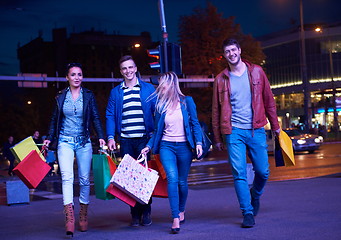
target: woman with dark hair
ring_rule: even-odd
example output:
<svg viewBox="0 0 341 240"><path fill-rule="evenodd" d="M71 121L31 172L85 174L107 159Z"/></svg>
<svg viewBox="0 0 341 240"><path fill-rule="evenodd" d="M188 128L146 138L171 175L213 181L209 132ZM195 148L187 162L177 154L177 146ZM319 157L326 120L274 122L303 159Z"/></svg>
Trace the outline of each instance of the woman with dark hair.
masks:
<svg viewBox="0 0 341 240"><path fill-rule="evenodd" d="M73 200L74 167L74 159L77 159L79 181L80 187L80 195L79 200L80 204L79 225L81 231L87 231L88 226L87 213L90 191L90 172L92 156L92 147L90 137L90 125L93 124L98 136L100 146L105 145L104 134L94 94L89 90L81 86L83 78L82 66L78 63L71 63L67 65L66 78L69 83L69 87L59 92L56 97L56 102L55 109L52 116L48 134L44 144L48 147L51 142L56 142L57 146L57 152L62 180L63 204L64 204L66 235L73 235L75 227Z"/></svg>
<svg viewBox="0 0 341 240"><path fill-rule="evenodd" d="M168 185L168 194L173 221L171 229L172 235L180 232L180 223L185 223L185 208L188 192L188 185L187 180L194 152L200 157L202 154L202 134L200 125L197 117L196 106L192 97L186 96L181 92L177 75L173 72L169 72L161 75L159 79L159 84L154 94L151 95L150 98L156 97L155 129L152 137L145 148L140 152L145 155L152 149L155 154L160 154L161 161L166 173Z"/></svg>

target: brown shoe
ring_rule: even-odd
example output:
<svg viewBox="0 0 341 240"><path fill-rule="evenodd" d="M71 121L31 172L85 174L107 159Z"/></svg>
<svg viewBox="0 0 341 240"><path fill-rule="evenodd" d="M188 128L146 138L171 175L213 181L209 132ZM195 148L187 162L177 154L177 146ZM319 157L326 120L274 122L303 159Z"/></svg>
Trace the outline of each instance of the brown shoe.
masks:
<svg viewBox="0 0 341 240"><path fill-rule="evenodd" d="M82 204L81 202L80 206L79 221L80 231L83 232L87 231L88 229L88 218L87 214L88 210L88 204Z"/></svg>
<svg viewBox="0 0 341 240"><path fill-rule="evenodd" d="M66 234L69 235L71 235L73 238L73 234L75 229L74 212L73 206L71 202L70 204L64 205L65 221Z"/></svg>

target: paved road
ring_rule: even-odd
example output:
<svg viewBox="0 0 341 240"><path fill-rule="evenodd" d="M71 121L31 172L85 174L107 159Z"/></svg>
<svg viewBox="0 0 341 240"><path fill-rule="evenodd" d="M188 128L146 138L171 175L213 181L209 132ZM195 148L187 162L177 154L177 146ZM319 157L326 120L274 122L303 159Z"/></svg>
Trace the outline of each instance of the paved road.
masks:
<svg viewBox="0 0 341 240"><path fill-rule="evenodd" d="M149 227L132 228L127 225L130 219L128 206L117 199L106 201L96 199L92 195L89 216L89 231L85 233L76 231L73 239L112 239L143 240L160 239L164 240L171 239L191 240L198 239L210 240L221 239L290 240L294 239L301 240L335 240L340 239L341 233L341 200L341 174L338 175L301 180L269 182L261 201L261 209L259 214L256 218L255 228L245 229L239 228L242 219L233 186L196 190L190 188L186 212L186 223L181 226L180 234L175 236L170 234L171 220L168 199L154 198L152 206L153 225ZM0 227L0 239L31 240L66 239L63 222L62 204L61 199L33 201L28 205L18 205L8 206L0 205L1 220ZM75 209L78 214L79 206L75 197Z"/></svg>
<svg viewBox="0 0 341 240"><path fill-rule="evenodd" d="M153 225L149 227L130 228L128 224L130 219L128 206L117 199L107 201L99 200L92 195L89 216L89 232L83 233L76 231L73 239L125 239L129 240L146 239L205 239L209 240L222 239L254 239L261 240L276 239L280 240L297 239L301 240L340 239L341 233L341 190L341 173L321 177L297 180L275 181L270 181L267 185L261 201L261 209L259 214L256 218L256 227L249 229L241 229L240 224L242 219L234 189L228 174L220 175L212 174L209 169L213 165L219 167L227 164L225 159L212 160L209 167L207 161L193 164L193 170L190 177L190 187L186 213L186 223L181 226L180 234L176 236L168 234L171 224L171 220L168 199L154 198L152 208ZM32 191L30 204L24 205L0 206L1 221L0 226L0 239L36 240L47 239L66 239L63 222L62 204L60 190L60 181L58 177L50 177L40 186L40 190ZM78 214L79 207L76 196L75 201L75 209ZM207 169L205 175L197 170L201 168ZM203 183L213 180L220 184ZM201 187L196 187L199 180ZM2 182L9 178L1 178Z"/></svg>

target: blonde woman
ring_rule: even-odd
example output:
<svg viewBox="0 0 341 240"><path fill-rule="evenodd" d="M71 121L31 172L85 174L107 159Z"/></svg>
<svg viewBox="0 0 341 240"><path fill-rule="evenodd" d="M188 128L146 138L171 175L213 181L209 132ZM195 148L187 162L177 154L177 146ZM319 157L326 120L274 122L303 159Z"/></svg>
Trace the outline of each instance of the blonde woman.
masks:
<svg viewBox="0 0 341 240"><path fill-rule="evenodd" d="M154 154L160 154L160 158L167 176L168 186L168 193L173 221L171 229L171 233L175 234L180 232L180 223L184 223L185 219L185 208L188 192L188 185L187 180L193 156L193 150L199 157L202 153L202 135L196 111L196 106L192 98L183 94L180 89L178 79L176 73L169 72L162 75L159 79L159 85L154 94L150 97L156 97L155 129L152 137L145 148L140 152L145 155L152 149Z"/></svg>

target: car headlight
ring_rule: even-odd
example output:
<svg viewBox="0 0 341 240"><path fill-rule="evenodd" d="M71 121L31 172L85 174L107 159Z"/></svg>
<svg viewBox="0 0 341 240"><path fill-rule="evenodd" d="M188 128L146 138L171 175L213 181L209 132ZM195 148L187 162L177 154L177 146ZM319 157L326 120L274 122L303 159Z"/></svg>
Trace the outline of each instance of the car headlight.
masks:
<svg viewBox="0 0 341 240"><path fill-rule="evenodd" d="M314 139L315 143L320 143L322 141L318 138L316 138Z"/></svg>
<svg viewBox="0 0 341 240"><path fill-rule="evenodd" d="M296 143L301 144L305 144L306 142L306 140L300 139L296 141L298 142Z"/></svg>
<svg viewBox="0 0 341 240"><path fill-rule="evenodd" d="M320 142L323 142L323 137L321 136L317 137L320 139Z"/></svg>

